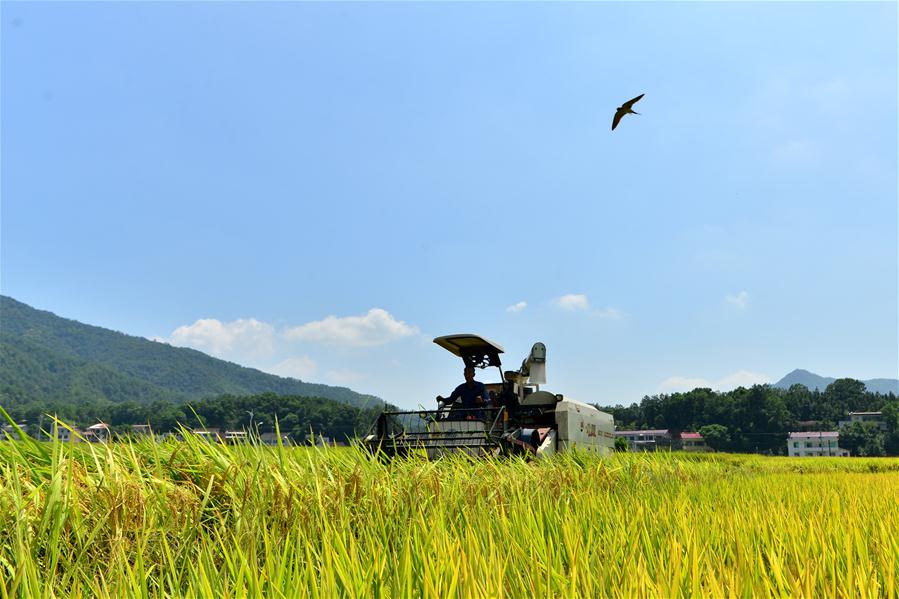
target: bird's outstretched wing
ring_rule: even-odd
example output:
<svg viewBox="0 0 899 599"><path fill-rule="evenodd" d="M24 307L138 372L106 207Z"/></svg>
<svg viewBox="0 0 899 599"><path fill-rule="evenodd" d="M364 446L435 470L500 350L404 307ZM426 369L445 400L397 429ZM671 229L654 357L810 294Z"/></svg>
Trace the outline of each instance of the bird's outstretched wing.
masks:
<svg viewBox="0 0 899 599"><path fill-rule="evenodd" d="M640 95L624 103L621 107L621 108L626 110L631 109L633 105L641 99L645 94L640 94Z"/></svg>
<svg viewBox="0 0 899 599"><path fill-rule="evenodd" d="M612 130L614 131L623 116L628 113L632 111L632 106L642 98L646 94L640 94L640 95L624 103L617 109L615 114L613 118Z"/></svg>

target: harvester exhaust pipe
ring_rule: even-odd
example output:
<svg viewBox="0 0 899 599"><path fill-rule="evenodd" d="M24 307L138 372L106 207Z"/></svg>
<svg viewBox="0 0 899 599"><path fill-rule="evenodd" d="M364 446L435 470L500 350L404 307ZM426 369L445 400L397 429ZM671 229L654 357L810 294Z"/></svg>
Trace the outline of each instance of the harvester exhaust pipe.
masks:
<svg viewBox="0 0 899 599"><path fill-rule="evenodd" d="M538 342L533 345L527 363L530 383L538 386L546 383L546 349L544 343Z"/></svg>
<svg viewBox="0 0 899 599"><path fill-rule="evenodd" d="M546 349L544 343L538 342L533 345L529 355L523 361L519 373L523 383L528 382L534 385L546 384Z"/></svg>

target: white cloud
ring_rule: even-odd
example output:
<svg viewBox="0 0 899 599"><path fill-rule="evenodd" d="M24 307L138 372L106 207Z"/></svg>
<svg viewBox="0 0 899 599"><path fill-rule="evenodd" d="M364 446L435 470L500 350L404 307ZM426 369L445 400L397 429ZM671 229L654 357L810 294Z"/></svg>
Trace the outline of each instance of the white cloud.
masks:
<svg viewBox="0 0 899 599"><path fill-rule="evenodd" d="M725 297L726 301L730 304L741 310L747 308L749 300L749 294L744 290L735 295L729 294Z"/></svg>
<svg viewBox="0 0 899 599"><path fill-rule="evenodd" d="M515 304L510 306L506 308L506 311L512 313L516 313L521 311L525 309L528 305L526 301L520 301Z"/></svg>
<svg viewBox="0 0 899 599"><path fill-rule="evenodd" d="M333 316L296 326L277 327L251 318L225 322L212 318L202 318L191 324L178 327L169 335L154 340L177 346L191 347L213 356L277 375L302 380L349 386L365 381L368 385L384 376L379 372L367 373L371 366L364 355L357 355L352 365L341 358L339 350L346 347L366 348L380 346L395 340L408 337L420 338L419 329L395 318L384 309L374 308L362 315L342 317ZM336 356L326 348L319 348L322 354L318 355L309 349L315 341L334 345L338 349Z"/></svg>
<svg viewBox="0 0 899 599"><path fill-rule="evenodd" d="M752 385L769 383L770 379L766 375L743 370L739 370L719 380L716 384L718 389L723 390L731 390L740 387L751 387Z"/></svg>
<svg viewBox="0 0 899 599"><path fill-rule="evenodd" d="M739 370L716 381L712 381L702 378L696 378L677 376L670 377L659 383L658 393L686 392L697 388L709 388L719 391L729 391L739 387L749 387L753 385L769 383L771 379L766 375L743 370Z"/></svg>
<svg viewBox="0 0 899 599"><path fill-rule="evenodd" d="M337 385L348 385L367 378L367 375L347 369L330 370L326 375L328 382Z"/></svg>
<svg viewBox="0 0 899 599"><path fill-rule="evenodd" d="M597 311L597 315L601 318L613 320L618 320L622 319L623 315L619 310L611 307L610 307Z"/></svg>
<svg viewBox="0 0 899 599"><path fill-rule="evenodd" d="M419 329L396 319L388 312L380 308L373 308L362 316L351 316L343 317L329 316L322 320L310 322L284 331L285 339L320 342L353 347L368 347L382 345L401 338L419 334Z"/></svg>
<svg viewBox="0 0 899 599"><path fill-rule="evenodd" d="M557 298L554 302L556 306L562 309L571 311L578 310L586 310L590 307L588 299L585 294L568 294Z"/></svg>
<svg viewBox="0 0 899 599"><path fill-rule="evenodd" d="M289 357L288 358L269 368L265 371L281 376L303 380L308 380L315 375L318 369L318 364L308 356Z"/></svg>
<svg viewBox="0 0 899 599"><path fill-rule="evenodd" d="M191 347L218 357L231 359L238 358L256 358L270 355L274 352L276 338L272 325L250 318L224 323L216 319L199 319L191 325L186 325L176 328L169 337L161 340L176 346Z"/></svg>

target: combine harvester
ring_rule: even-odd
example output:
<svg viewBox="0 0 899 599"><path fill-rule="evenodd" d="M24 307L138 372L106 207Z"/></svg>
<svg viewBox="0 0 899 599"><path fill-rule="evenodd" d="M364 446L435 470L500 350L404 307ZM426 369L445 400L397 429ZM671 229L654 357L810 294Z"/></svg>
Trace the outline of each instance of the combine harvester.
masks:
<svg viewBox="0 0 899 599"><path fill-rule="evenodd" d="M575 447L607 455L614 447L614 424L612 416L589 405L540 389L546 382L546 349L543 343L535 343L519 370L503 372L499 356L504 351L501 346L477 335L458 334L434 338L435 343L462 359L466 367L482 368L495 367L499 369L502 382L485 384L490 401L476 408L463 409L458 402L451 405L438 404L438 410L382 413L364 442L369 449L385 457L403 456L421 452L433 460L449 453L460 452L472 456L527 455L546 456Z"/></svg>

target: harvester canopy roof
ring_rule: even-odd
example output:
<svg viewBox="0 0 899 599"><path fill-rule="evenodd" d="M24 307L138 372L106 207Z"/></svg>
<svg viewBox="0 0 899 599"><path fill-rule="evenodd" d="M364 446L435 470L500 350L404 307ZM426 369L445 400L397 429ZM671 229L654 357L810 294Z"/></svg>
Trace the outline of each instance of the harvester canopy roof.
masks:
<svg viewBox="0 0 899 599"><path fill-rule="evenodd" d="M455 334L435 338L433 342L461 358L466 366L481 367L494 366L499 367L501 363L498 354L505 352L502 346L485 338L471 334Z"/></svg>

